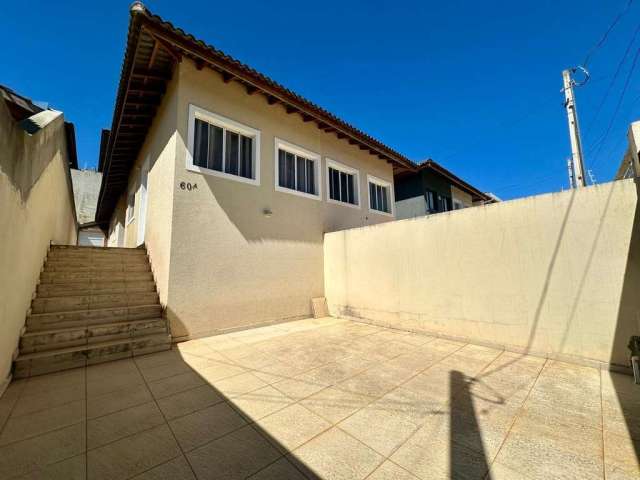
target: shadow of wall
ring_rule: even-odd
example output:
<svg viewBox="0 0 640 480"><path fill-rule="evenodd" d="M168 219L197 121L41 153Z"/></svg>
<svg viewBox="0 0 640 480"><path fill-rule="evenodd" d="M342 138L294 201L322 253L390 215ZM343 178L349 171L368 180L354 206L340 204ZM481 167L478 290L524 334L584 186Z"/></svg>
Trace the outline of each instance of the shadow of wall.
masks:
<svg viewBox="0 0 640 480"><path fill-rule="evenodd" d="M630 351L626 348L632 335L640 335L640 200L640 178L634 178L637 193L636 204L627 259L613 346L613 352L622 351ZM632 384L632 379L625 375L611 374L611 384L617 398L618 412L623 419L635 453L637 464L640 464L640 408L638 408L638 397L640 393L640 386ZM616 355L612 353L612 364L613 362ZM609 421L605 419L605 430Z"/></svg>

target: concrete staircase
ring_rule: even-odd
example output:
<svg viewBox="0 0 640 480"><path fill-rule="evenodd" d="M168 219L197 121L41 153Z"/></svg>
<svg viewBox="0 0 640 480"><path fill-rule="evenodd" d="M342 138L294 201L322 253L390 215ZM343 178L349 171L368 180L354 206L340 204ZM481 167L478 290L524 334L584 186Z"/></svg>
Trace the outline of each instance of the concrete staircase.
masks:
<svg viewBox="0 0 640 480"><path fill-rule="evenodd" d="M145 249L105 248L96 247L52 246L45 264L31 309L26 320L26 331L21 338L18 357L14 366L14 378L21 378L169 349L171 345L171 339L158 297Z"/></svg>

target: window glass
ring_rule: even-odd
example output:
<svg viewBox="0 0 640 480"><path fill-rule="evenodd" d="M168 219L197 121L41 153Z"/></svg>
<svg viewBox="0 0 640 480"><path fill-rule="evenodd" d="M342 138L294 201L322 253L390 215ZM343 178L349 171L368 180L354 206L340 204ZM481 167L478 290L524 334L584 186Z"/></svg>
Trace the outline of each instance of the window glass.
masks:
<svg viewBox="0 0 640 480"><path fill-rule="evenodd" d="M390 191L388 187L384 186L378 184L373 182L369 182L370 209L377 210L382 212L391 213L389 205L390 200L389 197Z"/></svg>
<svg viewBox="0 0 640 480"><path fill-rule="evenodd" d="M370 182L369 185L370 204L370 208L375 209L377 209L377 201L376 190L376 186L375 184Z"/></svg>
<svg viewBox="0 0 640 480"><path fill-rule="evenodd" d="M329 198L339 201L352 204L357 205L357 187L354 174L341 171L335 168L330 167L328 168L329 182Z"/></svg>
<svg viewBox="0 0 640 480"><path fill-rule="evenodd" d="M296 190L303 192L306 192L306 159L297 155L296 160Z"/></svg>
<svg viewBox="0 0 640 480"><path fill-rule="evenodd" d="M209 125L197 118L195 121L194 156L194 164L201 167L207 167L208 138L208 129Z"/></svg>
<svg viewBox="0 0 640 480"><path fill-rule="evenodd" d="M209 132L208 155L207 168L215 170L222 171L223 151L223 129L217 126L209 125Z"/></svg>
<svg viewBox="0 0 640 480"><path fill-rule="evenodd" d="M254 178L254 139L209 123L196 117L194 127L194 141L193 162L195 166L248 178Z"/></svg>
<svg viewBox="0 0 640 480"><path fill-rule="evenodd" d="M340 200L340 172L332 168L329 169L330 175L330 198L334 200Z"/></svg>
<svg viewBox="0 0 640 480"><path fill-rule="evenodd" d="M310 160L306 160L306 192L312 194L316 195L317 194L316 190L314 161Z"/></svg>
<svg viewBox="0 0 640 480"><path fill-rule="evenodd" d="M282 149L278 149L278 186L301 192L316 195L315 172L315 161L286 151Z"/></svg>
<svg viewBox="0 0 640 480"><path fill-rule="evenodd" d="M233 174L238 176L238 165L239 143L239 138L238 134L227 130L226 139L226 147L225 168L225 172Z"/></svg>
<svg viewBox="0 0 640 480"><path fill-rule="evenodd" d="M241 134L240 153L240 176L247 178L253 178L252 166L253 162L252 156L253 150L253 139L249 137L243 136Z"/></svg>

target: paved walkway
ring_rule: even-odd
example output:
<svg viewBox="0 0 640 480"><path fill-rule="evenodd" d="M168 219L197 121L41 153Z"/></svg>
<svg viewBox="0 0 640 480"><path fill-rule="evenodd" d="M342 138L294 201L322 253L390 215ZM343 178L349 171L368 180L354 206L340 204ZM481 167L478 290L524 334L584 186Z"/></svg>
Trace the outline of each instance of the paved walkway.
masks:
<svg viewBox="0 0 640 480"><path fill-rule="evenodd" d="M639 479L636 451L640 449L640 387L633 386L631 377L471 345L335 319L310 319L187 342L172 351L13 382L0 401L0 478L111 479L370 479L581 479Z"/></svg>

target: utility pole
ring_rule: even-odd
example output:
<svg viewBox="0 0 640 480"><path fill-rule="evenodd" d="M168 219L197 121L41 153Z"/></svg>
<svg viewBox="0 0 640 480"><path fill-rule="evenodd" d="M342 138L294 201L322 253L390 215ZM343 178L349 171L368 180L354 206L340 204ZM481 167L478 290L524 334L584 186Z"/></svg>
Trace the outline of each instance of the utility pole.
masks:
<svg viewBox="0 0 640 480"><path fill-rule="evenodd" d="M575 184L573 166L573 162L571 157L570 156L567 160L568 175L569 181L569 188L571 189L576 188Z"/></svg>
<svg viewBox="0 0 640 480"><path fill-rule="evenodd" d="M586 186L584 175L584 167L582 147L580 136L577 112L576 107L573 88L576 83L570 76L577 69L573 68L562 71L565 97L565 106L568 118L570 139L572 151L572 155L571 159L573 175L573 180L572 184L574 188L578 188Z"/></svg>

